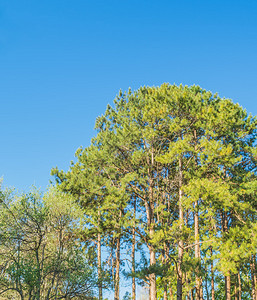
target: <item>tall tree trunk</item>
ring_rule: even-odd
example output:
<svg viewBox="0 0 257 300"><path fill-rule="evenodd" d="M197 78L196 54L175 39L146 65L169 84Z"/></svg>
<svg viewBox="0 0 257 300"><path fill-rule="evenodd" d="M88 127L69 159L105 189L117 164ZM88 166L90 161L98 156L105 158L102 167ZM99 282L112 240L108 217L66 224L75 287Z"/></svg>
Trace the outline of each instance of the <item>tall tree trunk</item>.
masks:
<svg viewBox="0 0 257 300"><path fill-rule="evenodd" d="M229 272L229 275L225 276L225 286L226 300L231 300L231 277Z"/></svg>
<svg viewBox="0 0 257 300"><path fill-rule="evenodd" d="M150 296L151 300L156 300L157 298L156 278L156 277L155 273L151 273L149 276L150 280ZM150 256L150 266L154 266L156 263L155 251L154 250L152 246L150 244L149 248ZM153 229L151 229L150 232L150 236L153 236Z"/></svg>
<svg viewBox="0 0 257 300"><path fill-rule="evenodd" d="M101 265L101 235L102 234L98 233L97 246L97 256L98 272L98 282L99 280L98 284L99 300L101 300L103 299L102 290L102 282L101 278L102 274Z"/></svg>
<svg viewBox="0 0 257 300"><path fill-rule="evenodd" d="M183 290L182 292L183 278L182 268L183 254L184 249L183 241L181 238L178 243L178 254L177 273L177 300L182 300L182 296ZM183 229L183 225L184 217L182 203L182 183L183 179L182 168L182 160L183 159L179 158L179 225L180 231L181 233Z"/></svg>
<svg viewBox="0 0 257 300"><path fill-rule="evenodd" d="M154 179L153 181L154 175L154 152L153 147L152 145L150 156L147 157L148 171L148 180L149 184L148 189L148 194L144 201L147 218L147 227L150 239L154 238L154 232L155 234L154 227L155 223L154 212L155 207L154 204ZM150 275L149 273L149 299L154 300L158 299L157 298L156 278L156 274L155 273L151 273ZM156 257L155 250L153 246L150 241L147 245L147 246L149 250L150 260L150 267L155 265L156 263Z"/></svg>
<svg viewBox="0 0 257 300"><path fill-rule="evenodd" d="M256 275L256 255L253 255L253 275L254 287L255 299L253 300L257 300L257 289L256 291L257 287L257 283L256 280L257 282Z"/></svg>
<svg viewBox="0 0 257 300"><path fill-rule="evenodd" d="M148 169L149 183L149 203L146 203L147 216L147 220L150 239L154 238L154 226L155 222L154 215L154 192L153 184L154 155L154 151L152 146L151 153L151 168ZM150 275L149 273L150 285L150 299L153 300L157 300L156 274L155 273L151 273ZM150 257L150 267L156 265L156 256L154 247L150 244L148 246Z"/></svg>
<svg viewBox="0 0 257 300"><path fill-rule="evenodd" d="M229 271L229 275L225 276L225 299L227 300L231 300L231 278L230 273ZM222 215L223 221L222 219L223 232L228 232L228 219L227 214L225 211L223 215L222 213Z"/></svg>
<svg viewBox="0 0 257 300"><path fill-rule="evenodd" d="M238 291L237 280L235 280L234 290L234 294L235 300L238 300Z"/></svg>
<svg viewBox="0 0 257 300"><path fill-rule="evenodd" d="M120 252L121 234L121 228L117 225L116 229L118 234L118 236L116 239L116 253L115 262L116 260L115 267L116 270L115 277L114 283L115 281L114 290L114 300L119 300L120 288ZM119 218L118 220L120 221L122 216L122 209L120 209Z"/></svg>
<svg viewBox="0 0 257 300"><path fill-rule="evenodd" d="M215 295L214 280L214 269L212 255L213 257L213 252L212 247L210 247L211 261L211 290L212 300L215 300Z"/></svg>
<svg viewBox="0 0 257 300"><path fill-rule="evenodd" d="M238 273L238 300L241 300L242 290L241 284L241 280L240 271Z"/></svg>
<svg viewBox="0 0 257 300"><path fill-rule="evenodd" d="M252 298L253 300L257 300L256 287L256 259L255 255L252 255L251 257L251 261L250 265L251 269L251 274L252 290Z"/></svg>
<svg viewBox="0 0 257 300"><path fill-rule="evenodd" d="M102 288L102 281L101 276L102 276L101 259L101 240L100 227L99 229L100 223L100 210L98 210L98 228L97 245L97 259L98 277L98 288L99 300L101 300L103 299Z"/></svg>
<svg viewBox="0 0 257 300"><path fill-rule="evenodd" d="M115 282L115 289L114 300L119 300L119 290L120 272L120 236L118 236L116 242L116 265Z"/></svg>
<svg viewBox="0 0 257 300"><path fill-rule="evenodd" d="M149 234L149 235L151 239L154 235L154 224L152 214L153 216L153 209L149 203L145 202L146 209L148 222ZM150 287L149 288L149 296L151 299L152 300L156 300L157 295L156 282L156 277L155 273L150 273L152 274L149 274ZM148 246L150 258L150 266L154 266L156 263L156 259L154 247L149 243Z"/></svg>
<svg viewBox="0 0 257 300"><path fill-rule="evenodd" d="M167 283L166 278L163 284L164 291L163 300L168 300L168 292ZM162 265L164 266L166 264L165 253L165 247L166 249L165 244L164 242L164 248L162 252Z"/></svg>
<svg viewBox="0 0 257 300"><path fill-rule="evenodd" d="M173 291L170 285L169 290L169 300L173 300Z"/></svg>
<svg viewBox="0 0 257 300"><path fill-rule="evenodd" d="M164 295L163 299L166 300L168 300L168 294L167 283L164 283Z"/></svg>
<svg viewBox="0 0 257 300"><path fill-rule="evenodd" d="M195 233L195 257L198 264L196 270L196 298L197 300L201 300L203 299L202 282L201 278L199 275L201 268L200 264L201 264L200 248L199 239L199 223L198 206L198 201L195 201L195 213L194 217Z"/></svg>
<svg viewBox="0 0 257 300"><path fill-rule="evenodd" d="M134 201L134 222L132 232L132 251L131 255L132 263L132 274L136 273L135 272L135 246L136 242L135 227L136 209L136 198ZM136 300L136 287L135 278L133 274L132 279L132 300Z"/></svg>
<svg viewBox="0 0 257 300"><path fill-rule="evenodd" d="M166 242L164 242L162 254L162 262L163 266L166 266L168 262L169 248L169 247ZM168 282L167 278L165 278L164 285L164 300L168 300Z"/></svg>
<svg viewBox="0 0 257 300"><path fill-rule="evenodd" d="M195 295L197 300L202 300L203 298L203 294L202 279L200 274L201 270L201 260L199 231L199 222L198 205L198 201L196 200L194 204L195 209L194 220L195 240L195 258L197 263L196 272L196 295ZM194 146L196 153L197 151L197 134L195 129L194 131L194 138L195 146ZM195 161L195 166L197 169L197 158Z"/></svg>
<svg viewBox="0 0 257 300"><path fill-rule="evenodd" d="M173 300L173 292L171 284L170 280L169 282L168 280L167 285L169 295L168 299L171 300ZM169 243L165 243L165 255L167 261L168 259L170 250L170 246Z"/></svg>

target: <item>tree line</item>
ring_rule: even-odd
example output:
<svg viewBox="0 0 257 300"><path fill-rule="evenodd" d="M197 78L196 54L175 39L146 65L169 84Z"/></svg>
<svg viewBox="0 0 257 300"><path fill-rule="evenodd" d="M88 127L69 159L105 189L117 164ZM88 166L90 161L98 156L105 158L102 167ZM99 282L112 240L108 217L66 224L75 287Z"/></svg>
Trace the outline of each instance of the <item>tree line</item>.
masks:
<svg viewBox="0 0 257 300"><path fill-rule="evenodd" d="M126 299L137 299L136 286L141 285L149 289L149 300L164 299L200 299L225 300L257 299L256 264L256 253L257 205L255 199L257 191L256 169L257 157L256 139L257 129L257 119L249 114L238 104L196 86L180 86L164 84L159 87L142 87L136 91L120 92L112 106L108 105L105 113L96 120L96 134L89 147L77 149L76 162L72 162L69 171L65 172L56 168L51 171L57 184L51 191L35 202L35 194L17 202L4 200L1 208L5 213L1 222L1 251L15 257L15 272L9 270L10 258L1 260L1 289L15 286L20 296L33 294L32 299L88 299L103 299L105 289L114 289L114 300L119 300L121 278L132 284ZM20 270L32 267L35 280L31 287ZM54 228L58 218L68 221L63 227ZM33 252L33 262L28 263L25 256ZM40 221L46 225L46 230L38 230ZM20 257L26 262L18 268ZM52 236L45 242L42 234ZM24 228L17 237L20 228ZM40 207L33 208L34 203ZM28 214L25 209L31 209Z"/></svg>

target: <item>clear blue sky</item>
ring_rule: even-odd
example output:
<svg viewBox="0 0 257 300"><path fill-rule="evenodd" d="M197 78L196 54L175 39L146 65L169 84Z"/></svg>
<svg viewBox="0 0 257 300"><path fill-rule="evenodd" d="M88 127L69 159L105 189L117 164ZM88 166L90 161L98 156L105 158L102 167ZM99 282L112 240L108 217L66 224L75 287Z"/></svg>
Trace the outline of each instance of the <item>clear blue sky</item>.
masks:
<svg viewBox="0 0 257 300"><path fill-rule="evenodd" d="M257 1L253 0L178 1L124 0L111 1L83 0L46 0L42 1L0 0L0 124L1 128L0 167L0 177L4 176L4 185L16 187L21 190L28 190L32 184L45 189L49 182L51 168L57 166L62 169L67 170L76 150L79 146L88 146L93 135L95 118L104 112L107 104L112 102L119 90L136 89L142 85L159 85L164 82L190 85L195 84L238 102L250 112L257 115Z"/></svg>

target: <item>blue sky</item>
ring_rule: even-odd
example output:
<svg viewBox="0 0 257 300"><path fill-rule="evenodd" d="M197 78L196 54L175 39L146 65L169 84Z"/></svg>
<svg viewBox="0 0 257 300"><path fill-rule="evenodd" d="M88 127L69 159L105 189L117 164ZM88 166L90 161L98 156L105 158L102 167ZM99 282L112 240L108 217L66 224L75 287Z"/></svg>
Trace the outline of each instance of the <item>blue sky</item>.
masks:
<svg viewBox="0 0 257 300"><path fill-rule="evenodd" d="M88 146L94 134L93 128L96 117L104 112L107 104L112 102L119 90L136 89L142 85L159 85L164 82L189 85L198 84L202 87L241 104L247 111L257 115L257 4L256 0L238 1L185 1L160 1L121 0L117 1L59 0L30 1L12 0L0 0L0 120L1 136L0 159L0 177L3 176L5 186L13 186L21 190L28 190L33 183L44 190L49 183L51 168L57 166L62 169L67 170L77 148L81 146Z"/></svg>

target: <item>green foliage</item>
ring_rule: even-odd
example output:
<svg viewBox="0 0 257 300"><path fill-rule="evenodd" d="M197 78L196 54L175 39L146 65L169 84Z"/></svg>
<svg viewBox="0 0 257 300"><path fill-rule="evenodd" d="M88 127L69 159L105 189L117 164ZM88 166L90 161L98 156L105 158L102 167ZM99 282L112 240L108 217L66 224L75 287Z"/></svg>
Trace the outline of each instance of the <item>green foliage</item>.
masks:
<svg viewBox="0 0 257 300"><path fill-rule="evenodd" d="M26 286L25 293L34 292L37 296L42 290L39 281L45 271L58 270L65 275L58 285L57 291L61 296L66 280L75 286L91 280L93 270L97 265L99 298L101 288L114 288L116 295L119 289L119 273L127 261L126 273L137 279L137 283L149 287L154 300L157 293L158 299L177 296L181 300L193 293L196 299L211 297L211 281L215 281L215 299L225 299L225 283L231 282L230 293L239 293L240 286L242 299L249 299L251 291L257 291L255 270L256 266L257 192L257 149L256 145L257 119L248 114L241 106L197 86L190 86L164 84L159 87L142 87L136 91L120 92L112 106L108 105L104 114L97 118L95 128L97 132L89 147L77 149L76 162L72 162L68 173L54 168L52 172L56 179L57 189L50 190L43 198L35 194L24 196L15 201L9 200L1 194L3 206L0 222L2 249L9 249L14 257L19 252L19 264L9 263L4 267L8 275L2 279L3 285L8 284L9 277L18 292L20 284ZM37 255L42 255L43 244L45 253L49 250L49 259L44 260L44 269L37 262ZM25 253L28 249L33 253L31 261ZM105 257L100 258L101 246L105 248ZM183 290L179 296L179 284ZM74 266L83 266L84 272L79 268ZM203 295L195 296L203 290ZM137 254L133 256L132 247Z"/></svg>
<svg viewBox="0 0 257 300"><path fill-rule="evenodd" d="M0 232L1 240L1 245L0 250L1 254L0 263L1 267L0 282L0 290L2 296L19 295L23 299L48 299L64 297L67 298L84 297L83 300L92 297L96 282L94 278L94 269L90 268L78 240L75 235L74 225L78 224L81 214L79 209L71 197L51 189L47 194L42 197L37 191L3 200L1 204Z"/></svg>

